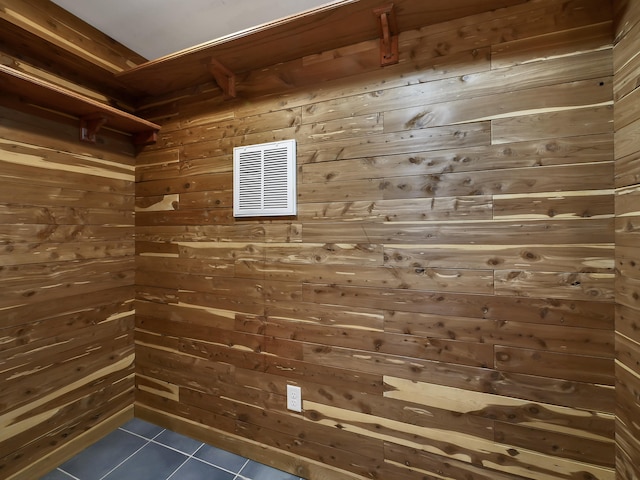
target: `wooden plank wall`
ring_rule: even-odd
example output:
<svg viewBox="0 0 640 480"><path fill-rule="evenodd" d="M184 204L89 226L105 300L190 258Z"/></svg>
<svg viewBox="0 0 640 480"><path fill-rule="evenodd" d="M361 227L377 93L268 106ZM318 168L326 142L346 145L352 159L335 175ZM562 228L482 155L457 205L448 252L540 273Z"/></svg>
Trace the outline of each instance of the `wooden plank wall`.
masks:
<svg viewBox="0 0 640 480"><path fill-rule="evenodd" d="M49 0L0 0L0 64L7 65L17 70L66 88L93 99L128 110L132 109L131 96L122 84L116 80L113 75L143 63L145 59Z"/></svg>
<svg viewBox="0 0 640 480"><path fill-rule="evenodd" d="M616 387L617 407L616 412L617 466L618 478L628 480L640 478L640 397L640 333L638 329L640 322L640 94L639 84L640 76L640 3L631 1L621 0L615 2L615 46L613 51L614 71L615 130L616 244Z"/></svg>
<svg viewBox="0 0 640 480"><path fill-rule="evenodd" d="M199 88L148 103L139 113L164 125L159 143L138 156L136 196L137 284L136 321L136 414L312 479L613 479L615 459L614 326L615 321L612 12L601 0L535 0L527 4L404 33L400 38L401 63L381 70L377 40L249 73L239 79L237 100L222 100L216 88ZM235 220L232 216L232 147L289 138L298 140L299 213L293 218ZM304 414L289 413L284 406L287 383L302 386Z"/></svg>
<svg viewBox="0 0 640 480"><path fill-rule="evenodd" d="M133 415L134 387L134 284L135 280L134 207L134 152L127 137L101 135L101 144L94 146L79 143L77 122L49 113L22 111L0 106L0 383L0 478L36 478Z"/></svg>

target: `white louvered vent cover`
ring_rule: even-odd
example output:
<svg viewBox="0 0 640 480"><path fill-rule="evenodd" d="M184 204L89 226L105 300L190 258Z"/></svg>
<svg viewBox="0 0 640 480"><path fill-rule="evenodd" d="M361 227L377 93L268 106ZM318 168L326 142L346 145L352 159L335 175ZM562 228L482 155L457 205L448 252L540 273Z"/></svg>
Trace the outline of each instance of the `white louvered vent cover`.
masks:
<svg viewBox="0 0 640 480"><path fill-rule="evenodd" d="M283 216L296 214L296 145L295 140L282 141L234 148L233 158L234 162L234 217L259 216Z"/></svg>

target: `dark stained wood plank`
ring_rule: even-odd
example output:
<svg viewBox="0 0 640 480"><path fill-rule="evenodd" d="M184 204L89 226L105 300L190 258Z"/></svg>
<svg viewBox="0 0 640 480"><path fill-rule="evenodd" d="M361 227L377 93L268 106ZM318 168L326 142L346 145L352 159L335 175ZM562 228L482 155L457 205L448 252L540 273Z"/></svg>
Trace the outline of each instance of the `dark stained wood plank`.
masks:
<svg viewBox="0 0 640 480"><path fill-rule="evenodd" d="M572 326L527 323L515 320L494 320L397 311L385 312L384 331L432 338L445 338L454 340L484 343L494 345L521 346L532 349L541 348L547 351L614 358L614 341L613 332L609 329L597 329Z"/></svg>
<svg viewBox="0 0 640 480"><path fill-rule="evenodd" d="M564 378L571 380L612 385L614 380L614 365L612 360L600 357L574 356L559 353L502 346L495 346L496 367L504 371L514 372Z"/></svg>
<svg viewBox="0 0 640 480"><path fill-rule="evenodd" d="M144 133L150 135L157 133L160 127L158 125L116 108L80 94L74 91L7 66L0 64L0 82L6 92L26 98L28 102L42 107L47 108L80 118L96 114L104 115L109 126L121 132L132 134L137 133Z"/></svg>
<svg viewBox="0 0 640 480"><path fill-rule="evenodd" d="M317 243L321 242L330 243L338 236L342 241L352 243L369 243L415 245L470 245L477 244L512 245L517 237L526 236L528 245L533 241L537 244L549 245L578 244L602 244L613 243L613 233L608 225L612 225L612 219L591 219L534 221L525 219L511 219L496 221L480 221L466 220L462 223L441 221L427 222L411 222L399 224L367 224L356 227L341 223L305 224L303 232L303 241ZM635 223L625 218L619 228L636 233Z"/></svg>
<svg viewBox="0 0 640 480"><path fill-rule="evenodd" d="M353 330L346 328L311 326L302 325L298 322L269 321L266 325L266 334L271 336L290 339L301 342L336 346L358 350L363 350L362 354L366 355L365 351L371 351L396 355L408 355L415 358L442 361L450 363L476 364L486 366L492 363L493 348L489 345L469 342L461 342L449 339L437 339L410 335L392 334L381 332L365 335L366 330ZM281 349L285 352L293 350L291 342L286 342L287 348Z"/></svg>
<svg viewBox="0 0 640 480"><path fill-rule="evenodd" d="M575 436L554 432L537 431L533 429L515 425L496 422L495 430L496 440L500 442L540 452L544 454L580 460L588 456L593 463L611 468L615 467L615 445L613 438L609 441L596 440L589 438L576 438Z"/></svg>
<svg viewBox="0 0 640 480"><path fill-rule="evenodd" d="M431 293L397 289L382 289L348 286L316 285L303 285L303 294L305 301L331 305L337 304L358 307L377 308L383 310L397 310L416 313L425 313L500 320L513 320L544 324L558 324L606 329L612 326L614 319L614 305L610 302L597 302L580 300L540 299L521 297L474 295L435 292Z"/></svg>
<svg viewBox="0 0 640 480"><path fill-rule="evenodd" d="M609 244L577 245L573 244L561 245L529 245L525 244L513 245L477 244L472 246L452 245L384 245L384 262L389 265L408 266L419 268L437 267L446 268L456 268L525 269L529 271L564 271L612 273L614 266L613 258L615 245Z"/></svg>
<svg viewBox="0 0 640 480"><path fill-rule="evenodd" d="M359 267L342 265L338 266L312 265L280 265L267 263L253 267L254 273L251 277L269 280L303 283L325 283L335 285L349 285L379 288L393 288L429 291L448 291L474 293L491 293L493 289L493 273L487 270L456 270L452 269L388 267Z"/></svg>
<svg viewBox="0 0 640 480"><path fill-rule="evenodd" d="M76 294L89 294L97 290L114 288L133 284L135 275L133 257L119 259L78 261L52 264L41 263L25 265L16 265L10 268L0 268L0 287L2 291L0 298L0 306L5 307L13 306L16 302L23 303L54 301L65 298L71 290Z"/></svg>
<svg viewBox="0 0 640 480"><path fill-rule="evenodd" d="M82 145L82 150L78 151L78 119L72 117L30 105L18 101L12 96L3 95L0 104L0 130L3 134L3 138L30 145L43 149L52 149L67 152L72 156L82 156L87 154L99 158L106 155L113 163L131 166L135 165L135 152L129 135L120 134L106 129L101 130L100 143Z"/></svg>

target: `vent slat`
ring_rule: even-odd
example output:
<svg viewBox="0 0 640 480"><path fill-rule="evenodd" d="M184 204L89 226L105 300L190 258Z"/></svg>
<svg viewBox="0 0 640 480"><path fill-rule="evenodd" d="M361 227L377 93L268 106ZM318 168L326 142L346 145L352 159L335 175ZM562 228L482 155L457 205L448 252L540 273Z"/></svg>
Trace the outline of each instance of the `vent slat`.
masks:
<svg viewBox="0 0 640 480"><path fill-rule="evenodd" d="M295 140L288 140L243 147L234 147L234 216L263 216L296 215L296 147Z"/></svg>

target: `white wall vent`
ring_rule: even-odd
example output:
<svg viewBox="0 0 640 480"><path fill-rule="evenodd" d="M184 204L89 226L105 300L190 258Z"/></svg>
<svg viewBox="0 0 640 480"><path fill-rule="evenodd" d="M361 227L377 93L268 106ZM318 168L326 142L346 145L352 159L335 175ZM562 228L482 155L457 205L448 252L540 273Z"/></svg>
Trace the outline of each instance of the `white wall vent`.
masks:
<svg viewBox="0 0 640 480"><path fill-rule="evenodd" d="M233 152L234 202L234 217L261 216L287 216L296 214L296 145L295 140L281 141L235 148Z"/></svg>

